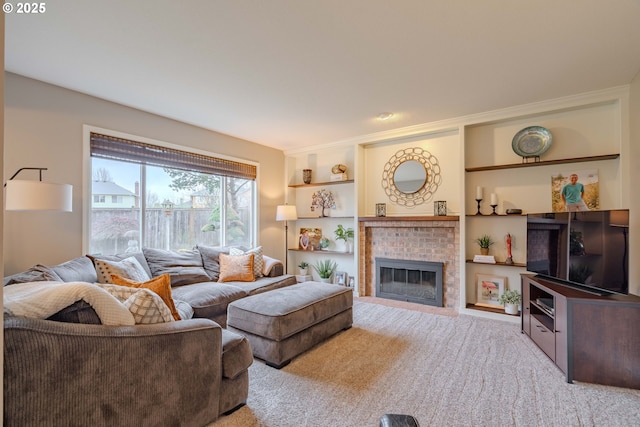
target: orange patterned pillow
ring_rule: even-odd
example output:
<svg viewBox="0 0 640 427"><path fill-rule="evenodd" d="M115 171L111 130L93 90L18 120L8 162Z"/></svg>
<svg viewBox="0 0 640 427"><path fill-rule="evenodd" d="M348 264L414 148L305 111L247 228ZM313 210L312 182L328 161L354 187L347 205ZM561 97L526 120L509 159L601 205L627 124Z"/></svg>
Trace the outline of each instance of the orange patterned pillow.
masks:
<svg viewBox="0 0 640 427"><path fill-rule="evenodd" d="M220 274L217 282L241 281L246 282L250 282L255 280L254 273L254 254L236 255L233 256L221 253L219 258L220 268Z"/></svg>
<svg viewBox="0 0 640 427"><path fill-rule="evenodd" d="M175 306L171 293L170 278L169 274L164 274L145 282L138 282L115 275L111 275L112 282L116 285L137 288L146 288L154 292L159 295L170 310L172 315L175 320L182 320Z"/></svg>

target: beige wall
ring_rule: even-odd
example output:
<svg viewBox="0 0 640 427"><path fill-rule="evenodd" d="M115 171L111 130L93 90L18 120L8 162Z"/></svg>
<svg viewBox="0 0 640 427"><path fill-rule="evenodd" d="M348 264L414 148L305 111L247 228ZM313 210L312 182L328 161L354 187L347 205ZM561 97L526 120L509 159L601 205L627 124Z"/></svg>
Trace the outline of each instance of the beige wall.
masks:
<svg viewBox="0 0 640 427"><path fill-rule="evenodd" d="M640 296L640 264L636 261L640 259L640 193L635 187L640 181L640 169L636 166L640 164L640 71L636 76L631 85L630 106L630 150L631 154L630 165L630 198L629 202L630 212L630 228L631 232L630 237L630 292Z"/></svg>
<svg viewBox="0 0 640 427"><path fill-rule="evenodd" d="M73 213L27 212L5 212L3 241L4 253L4 275L12 274L28 268L37 263L52 265L82 255L83 181L83 124L185 146L259 163L258 193L259 213L259 243L263 245L267 254L284 259L284 240L283 225L275 221L276 205L284 203L284 156L282 151L175 121L10 73L5 73L5 115L4 178L5 182L20 167L45 167L44 180L73 185ZM37 179L37 171L25 171L19 176L24 179Z"/></svg>

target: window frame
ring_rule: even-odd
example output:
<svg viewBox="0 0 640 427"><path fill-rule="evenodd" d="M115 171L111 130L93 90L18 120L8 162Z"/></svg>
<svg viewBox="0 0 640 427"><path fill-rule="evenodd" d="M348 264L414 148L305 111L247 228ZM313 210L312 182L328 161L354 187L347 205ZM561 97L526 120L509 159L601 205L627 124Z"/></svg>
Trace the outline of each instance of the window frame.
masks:
<svg viewBox="0 0 640 427"><path fill-rule="evenodd" d="M98 133L117 138L127 139L144 143L187 152L199 155L215 157L226 160L248 164L256 167L256 175L252 197L252 201L254 208L254 213L251 224L251 230L250 243L251 247L259 246L259 229L260 207L258 200L258 196L260 189L260 163L249 160L199 149L190 146L171 143L141 136L83 124L83 193L82 234L82 253L89 253L90 243L90 237L89 232L91 228L92 194L91 181L93 177L91 151L91 133ZM141 197L141 209L146 209L145 197ZM145 192L146 188L141 181L141 192ZM226 194L222 199L226 204Z"/></svg>

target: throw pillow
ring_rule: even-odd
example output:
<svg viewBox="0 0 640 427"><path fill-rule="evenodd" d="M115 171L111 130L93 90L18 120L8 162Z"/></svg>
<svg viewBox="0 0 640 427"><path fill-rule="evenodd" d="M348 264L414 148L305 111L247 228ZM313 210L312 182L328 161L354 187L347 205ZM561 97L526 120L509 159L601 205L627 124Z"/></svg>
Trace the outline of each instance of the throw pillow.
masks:
<svg viewBox="0 0 640 427"><path fill-rule="evenodd" d="M112 283L111 278L112 275L116 275L121 277L130 279L137 282L144 282L150 280L151 278L147 273L139 262L135 257L124 258L122 261L113 261L101 259L95 259L94 262L98 279L98 283Z"/></svg>
<svg viewBox="0 0 640 427"><path fill-rule="evenodd" d="M220 270L219 259L219 255L222 253L229 254L229 247L215 246L197 245L195 249L199 251L201 255L203 266L206 272L209 276L212 281L218 281L219 277Z"/></svg>
<svg viewBox="0 0 640 427"><path fill-rule="evenodd" d="M106 290L123 304L130 311L134 318L136 324L150 324L170 322L174 320L171 312L160 296L150 289L115 285L113 284L97 284L101 287Z"/></svg>
<svg viewBox="0 0 640 427"><path fill-rule="evenodd" d="M152 273L142 251L137 252L122 253L113 255L95 255L87 254L86 256L91 259L94 264L96 260L119 261L131 257L135 257L143 268L149 277L153 277Z"/></svg>
<svg viewBox="0 0 640 427"><path fill-rule="evenodd" d="M149 248L143 248L143 252L152 273L154 277L159 276L166 273L170 275L172 286L177 286L195 283L212 281L203 266L203 262L199 251L195 250L177 251Z"/></svg>
<svg viewBox="0 0 640 427"><path fill-rule="evenodd" d="M126 286L136 288L144 288L149 289L161 297L163 301L169 309L172 315L175 320L182 320L175 306L172 296L170 282L170 278L168 274L163 275L144 282L139 282L118 276L119 275L112 275L111 278L113 283L120 286Z"/></svg>
<svg viewBox="0 0 640 427"><path fill-rule="evenodd" d="M254 271L254 254L237 255L235 256L224 254L220 254L220 273L218 281L219 282L239 281L250 282L255 280Z"/></svg>
<svg viewBox="0 0 640 427"><path fill-rule="evenodd" d="M263 276L263 269L264 265L263 254L263 250L262 246L258 246L258 247L244 251L242 249L234 247L230 248L229 254L234 256L241 255L250 254L254 254L254 275L257 279Z"/></svg>

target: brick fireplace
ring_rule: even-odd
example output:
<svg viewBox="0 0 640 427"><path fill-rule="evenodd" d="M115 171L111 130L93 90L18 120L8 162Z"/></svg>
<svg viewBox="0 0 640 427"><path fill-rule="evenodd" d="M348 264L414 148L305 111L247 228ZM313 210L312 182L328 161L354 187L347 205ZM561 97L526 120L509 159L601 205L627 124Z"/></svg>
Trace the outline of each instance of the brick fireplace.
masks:
<svg viewBox="0 0 640 427"><path fill-rule="evenodd" d="M460 285L459 274L460 265L459 256L460 245L459 218L450 216L444 217L430 216L410 217L363 217L359 219L359 277L358 290L360 296L376 296L376 277L377 273L376 258L433 262L439 262L443 264L443 307L457 310L459 306Z"/></svg>

